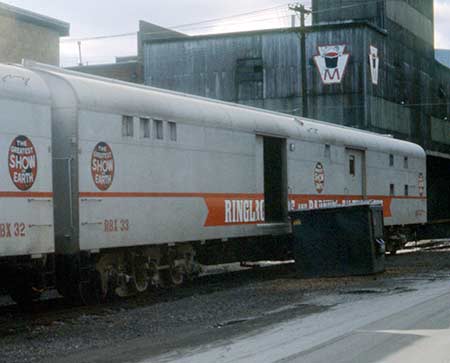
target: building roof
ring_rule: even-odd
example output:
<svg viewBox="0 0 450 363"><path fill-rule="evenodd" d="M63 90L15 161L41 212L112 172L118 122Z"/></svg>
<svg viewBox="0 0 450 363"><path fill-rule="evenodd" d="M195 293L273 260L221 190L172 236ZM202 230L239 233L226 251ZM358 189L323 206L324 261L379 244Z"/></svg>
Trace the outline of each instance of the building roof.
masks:
<svg viewBox="0 0 450 363"><path fill-rule="evenodd" d="M59 20L36 13L0 2L0 14L2 14L16 17L18 19L22 20L26 22L32 23L51 29L55 30L59 32L60 36L68 36L70 29L70 24Z"/></svg>
<svg viewBox="0 0 450 363"><path fill-rule="evenodd" d="M143 43L162 43L169 42L198 40L230 37L262 35L265 34L292 33L297 33L302 29L299 27L286 27L282 28L276 28L252 30L239 31L224 33L219 33L195 35L190 36L183 34L178 37L176 31L172 36L165 38L157 38L143 39ZM362 27L366 27L375 30L383 35L387 35L387 31L366 20L350 20L343 22L336 22L323 24L319 24L305 27L305 32L310 33L323 30Z"/></svg>

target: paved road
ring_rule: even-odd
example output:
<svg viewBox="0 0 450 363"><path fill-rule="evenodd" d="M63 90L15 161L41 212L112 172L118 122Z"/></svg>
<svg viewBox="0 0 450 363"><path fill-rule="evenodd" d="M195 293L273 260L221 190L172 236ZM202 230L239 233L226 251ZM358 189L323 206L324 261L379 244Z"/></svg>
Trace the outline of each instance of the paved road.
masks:
<svg viewBox="0 0 450 363"><path fill-rule="evenodd" d="M323 312L296 319L256 332L207 346L194 347L149 359L143 362L181 362L185 363L234 362L299 362L306 363L333 362L396 363L401 362L416 363L450 362L450 281L425 281L410 285L408 290L383 294L368 294L362 299L358 298L338 304ZM340 298L331 296L311 303L330 305Z"/></svg>

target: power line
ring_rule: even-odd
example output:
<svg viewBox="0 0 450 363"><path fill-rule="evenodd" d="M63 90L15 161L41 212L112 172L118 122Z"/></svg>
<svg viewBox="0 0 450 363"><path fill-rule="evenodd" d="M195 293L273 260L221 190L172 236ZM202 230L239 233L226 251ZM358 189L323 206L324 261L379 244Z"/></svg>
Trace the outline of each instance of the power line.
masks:
<svg viewBox="0 0 450 363"><path fill-rule="evenodd" d="M272 17L255 19L246 21L242 21L231 23L222 23L211 25L207 25L199 27L188 29L192 31L203 29L208 29L229 26L246 24L255 23L272 20L279 20L283 18L287 18L291 15L284 15L282 16L278 15ZM131 36L137 36L138 32L128 33L104 36L92 37L88 38L84 38L81 40L69 39L71 40L61 40L62 43L76 43L80 41L87 41L102 40L120 38ZM170 34L171 30L156 32L151 32L141 33L144 35L157 35Z"/></svg>
<svg viewBox="0 0 450 363"><path fill-rule="evenodd" d="M164 34L169 32L173 29L180 29L196 27L198 25L206 24L225 20L238 18L246 16L260 14L266 12L271 11L282 8L286 8L289 4L284 4L272 7L233 15L224 17L210 19L202 21L172 26L169 26L166 31L144 33L145 35L149 35ZM112 38L117 38L124 37L133 36L137 34L137 32L130 32L126 33L98 36L79 38L73 38L61 39L61 42L65 42L65 43L82 41L97 40ZM203 27L195 28L200 29L205 28Z"/></svg>

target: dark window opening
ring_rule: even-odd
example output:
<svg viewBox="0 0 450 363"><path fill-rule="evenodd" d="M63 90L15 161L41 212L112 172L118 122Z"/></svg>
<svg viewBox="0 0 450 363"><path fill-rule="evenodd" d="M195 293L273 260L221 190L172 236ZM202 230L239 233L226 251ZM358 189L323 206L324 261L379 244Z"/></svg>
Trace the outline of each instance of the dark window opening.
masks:
<svg viewBox="0 0 450 363"><path fill-rule="evenodd" d="M406 185L405 184L404 193L405 196L409 196L409 187L410 186Z"/></svg>
<svg viewBox="0 0 450 363"><path fill-rule="evenodd" d="M354 155L350 155L349 160L349 174L353 176L357 175L356 174L355 161L355 157Z"/></svg>
<svg viewBox="0 0 450 363"><path fill-rule="evenodd" d="M404 157L404 168L407 169L409 168L409 161L408 157Z"/></svg>
<svg viewBox="0 0 450 363"><path fill-rule="evenodd" d="M236 73L236 78L237 100L250 100L261 99L263 98L264 76L264 68L262 58L251 58L249 59L241 59L237 60Z"/></svg>
<svg viewBox="0 0 450 363"><path fill-rule="evenodd" d="M164 139L163 122L164 121L158 120L154 120L154 135L155 139L159 140L163 140Z"/></svg>
<svg viewBox="0 0 450 363"><path fill-rule="evenodd" d="M129 116L123 116L122 119L122 136L125 137L133 137L134 135L134 128L133 121L134 123L133 117Z"/></svg>
<svg viewBox="0 0 450 363"><path fill-rule="evenodd" d="M394 165L394 156L395 155L391 154L389 156L389 166L393 167Z"/></svg>
<svg viewBox="0 0 450 363"><path fill-rule="evenodd" d="M395 194L395 186L394 184L390 184L390 196L394 196Z"/></svg>
<svg viewBox="0 0 450 363"><path fill-rule="evenodd" d="M177 126L175 122L168 122L169 128L169 133L170 141L177 141Z"/></svg>
<svg viewBox="0 0 450 363"><path fill-rule="evenodd" d="M325 150L324 154L325 158L329 158L327 159L331 158L331 146L328 144L325 145Z"/></svg>
<svg viewBox="0 0 450 363"><path fill-rule="evenodd" d="M150 120L147 118L141 118L140 121L140 132L141 138L150 138Z"/></svg>

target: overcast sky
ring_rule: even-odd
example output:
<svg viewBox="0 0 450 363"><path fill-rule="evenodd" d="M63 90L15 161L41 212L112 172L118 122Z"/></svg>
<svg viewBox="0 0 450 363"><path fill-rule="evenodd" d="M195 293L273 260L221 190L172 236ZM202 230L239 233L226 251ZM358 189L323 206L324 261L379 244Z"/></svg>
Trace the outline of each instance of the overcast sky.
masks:
<svg viewBox="0 0 450 363"><path fill-rule="evenodd" d="M4 2L62 20L71 23L71 38L80 38L137 32L138 21L142 19L159 25L169 27L200 22L207 20L227 17L248 12L261 11L249 15L179 28L179 30L189 34L196 34L256 29L286 26L290 24L290 13L286 4L294 1L278 0L242 0L236 1L184 0L54 0L3 0ZM98 40L82 41L84 60L90 63L102 63L112 61L114 56L124 56L136 53L136 36L129 36L107 40ZM450 48L450 0L435 0L436 44L436 48ZM77 60L77 42L62 41L61 57L64 65L74 64ZM303 3L310 4L311 0L305 0Z"/></svg>

